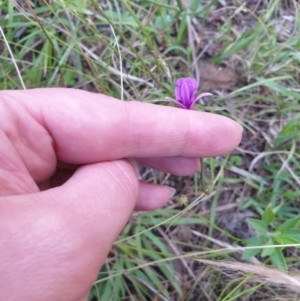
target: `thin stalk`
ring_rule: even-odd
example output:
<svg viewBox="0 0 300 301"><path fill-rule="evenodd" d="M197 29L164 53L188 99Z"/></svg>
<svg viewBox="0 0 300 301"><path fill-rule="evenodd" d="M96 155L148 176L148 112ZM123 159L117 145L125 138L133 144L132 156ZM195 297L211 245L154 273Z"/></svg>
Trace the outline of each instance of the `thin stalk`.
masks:
<svg viewBox="0 0 300 301"><path fill-rule="evenodd" d="M146 42L148 46L153 54L157 51L156 50L152 42L152 39L145 28L145 27L136 15L132 8L128 4L126 1L122 1L122 2L127 10L131 15L134 19L137 25L138 25L146 40ZM159 69L161 68L161 66L160 62L156 56L155 54L154 56L155 62ZM162 82L163 82L163 77L162 79L161 73L159 73L159 77L160 77L159 81Z"/></svg>
<svg viewBox="0 0 300 301"><path fill-rule="evenodd" d="M92 2L94 6L100 14L108 23L113 28L115 32L125 43L129 48L135 55L138 60L139 60L141 64L145 69L147 73L157 85L161 85L159 81L154 75L148 66L145 64L143 59L132 45L124 35L107 16L100 6L94 1L96 0L92 0Z"/></svg>
<svg viewBox="0 0 300 301"><path fill-rule="evenodd" d="M53 52L55 61L56 61L59 73L60 74L59 79L59 84L62 83L62 86L65 86L63 75L58 57L58 54L52 41L47 32L40 21L39 17L36 14L29 1L27 0L25 0L25 2L30 11L38 25L45 35L47 40L48 40L51 45Z"/></svg>
<svg viewBox="0 0 300 301"><path fill-rule="evenodd" d="M0 27L0 32L3 38L5 44L11 57L12 61L14 65L20 81L23 89L26 90L26 87L23 80L19 69L13 54L11 50L10 46L7 40L3 30L2 29L1 25Z"/></svg>
<svg viewBox="0 0 300 301"><path fill-rule="evenodd" d="M205 173L204 164L203 158L200 158L200 166L201 170L200 175L200 182L202 189L203 193L207 194L208 192L205 180L205 179L204 171Z"/></svg>
<svg viewBox="0 0 300 301"><path fill-rule="evenodd" d="M176 0L178 7L181 12L184 11L184 8L181 0Z"/></svg>

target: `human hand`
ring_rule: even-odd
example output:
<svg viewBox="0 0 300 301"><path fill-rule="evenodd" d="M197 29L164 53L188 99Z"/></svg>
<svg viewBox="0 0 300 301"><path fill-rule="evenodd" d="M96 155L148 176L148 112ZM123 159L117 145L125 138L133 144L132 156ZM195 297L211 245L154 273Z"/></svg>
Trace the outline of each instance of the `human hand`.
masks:
<svg viewBox="0 0 300 301"><path fill-rule="evenodd" d="M166 187L139 182L132 163L125 158L135 158L138 163L178 175L189 175L199 170L199 157L222 155L232 150L241 142L242 128L235 122L227 118L209 113L184 110L137 102L121 102L106 96L72 89L38 89L23 91L0 91L0 215L0 300L86 300L88 292L113 243L130 217L133 210L152 210L167 203L171 191Z"/></svg>

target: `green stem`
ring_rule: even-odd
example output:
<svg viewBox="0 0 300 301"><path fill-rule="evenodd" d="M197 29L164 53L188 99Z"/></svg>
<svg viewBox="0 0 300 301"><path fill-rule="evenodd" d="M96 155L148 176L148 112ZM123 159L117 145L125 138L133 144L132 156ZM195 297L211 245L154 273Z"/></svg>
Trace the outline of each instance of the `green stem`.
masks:
<svg viewBox="0 0 300 301"><path fill-rule="evenodd" d="M205 171L203 158L200 158L200 166L201 170L200 175L200 184L201 182L202 191L206 194L208 193L206 184L205 179L204 171L205 173Z"/></svg>
<svg viewBox="0 0 300 301"><path fill-rule="evenodd" d="M181 0L176 0L178 7L181 12L184 10L183 4L182 4Z"/></svg>

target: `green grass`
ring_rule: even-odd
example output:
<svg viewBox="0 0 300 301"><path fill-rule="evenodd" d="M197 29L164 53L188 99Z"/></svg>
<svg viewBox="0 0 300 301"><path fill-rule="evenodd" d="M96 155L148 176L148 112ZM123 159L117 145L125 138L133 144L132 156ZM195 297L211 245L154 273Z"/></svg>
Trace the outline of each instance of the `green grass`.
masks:
<svg viewBox="0 0 300 301"><path fill-rule="evenodd" d="M196 106L196 108L224 115L236 120L244 126L244 138L238 149L227 157L205 159L205 178L212 191L208 196L200 192L199 175L181 178L165 175L157 178L155 173L145 173L144 180L160 183L159 179L176 186L177 190L188 202L187 207L181 205L176 197L164 209L148 213L135 214L120 236L90 293L90 300L261 300L281 298L285 300L298 300L300 291L293 284L293 278L284 278L279 265L284 264L287 271L299 276L298 248L275 245L282 257L272 260L270 251L242 261L244 247L251 238L259 236L247 221L248 217L258 220L266 218L266 208L272 208L274 215L265 234L270 236L277 227L299 215L300 158L299 149L300 88L299 73L300 44L299 40L300 10L296 1L262 1L259 7L246 7L243 1L228 1L228 8L213 0L193 0L189 9L185 5L185 1L110 1L100 9L97 1L47 1L31 1L36 5L30 10L25 3L14 6L13 1L0 1L1 24L26 88L65 86L103 93L120 99L159 103L172 94L174 80L180 77L198 74L194 62L197 56L218 66L229 66L239 73L241 81L227 90L216 89L209 104ZM22 89L21 81L4 40L1 35L0 89ZM299 222L293 228L294 243L299 243ZM187 36L192 33L196 33L194 44ZM258 265L261 269L250 269L245 264ZM269 244L261 239L260 250ZM123 67L123 78L120 71L120 62Z"/></svg>

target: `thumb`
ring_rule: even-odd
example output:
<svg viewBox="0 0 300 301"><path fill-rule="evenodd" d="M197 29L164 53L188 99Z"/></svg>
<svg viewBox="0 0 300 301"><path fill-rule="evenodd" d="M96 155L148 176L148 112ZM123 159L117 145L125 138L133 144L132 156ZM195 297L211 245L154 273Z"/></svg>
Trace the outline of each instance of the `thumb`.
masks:
<svg viewBox="0 0 300 301"><path fill-rule="evenodd" d="M138 180L132 165L126 160L107 162L88 165L79 168L69 181L62 186L36 194L0 198L0 210L1 214L0 225L0 274L7 275L0 280L0 300L79 300L84 298L87 294L114 241L128 220L134 208L138 193Z"/></svg>

